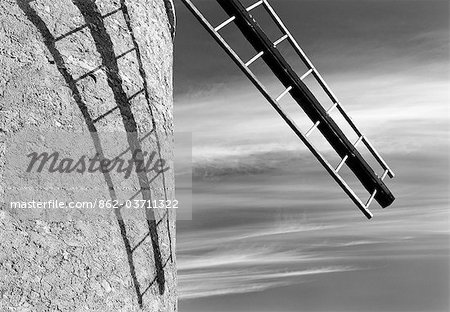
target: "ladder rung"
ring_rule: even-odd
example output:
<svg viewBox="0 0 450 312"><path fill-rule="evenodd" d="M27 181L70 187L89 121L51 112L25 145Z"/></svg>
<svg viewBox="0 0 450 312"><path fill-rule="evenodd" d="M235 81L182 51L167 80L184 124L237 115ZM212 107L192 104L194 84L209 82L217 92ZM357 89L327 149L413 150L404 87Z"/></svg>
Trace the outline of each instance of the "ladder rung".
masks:
<svg viewBox="0 0 450 312"><path fill-rule="evenodd" d="M264 0L264 4L269 14L277 25L281 32L288 35L290 42L294 49L305 64L309 67L313 67L312 63L305 53L301 48L295 39L284 24L281 19L276 13L272 7L267 0ZM318 71L314 71L318 82L333 102L337 102L337 98L326 83Z"/></svg>
<svg viewBox="0 0 450 312"><path fill-rule="evenodd" d="M282 98L293 88L290 86L280 94L276 99L277 102L281 100L281 98Z"/></svg>
<svg viewBox="0 0 450 312"><path fill-rule="evenodd" d="M391 178L395 177L395 175L391 169L389 167L381 156L375 149L372 145L367 139L368 138L364 138L364 139L366 146L375 158L381 165L385 170L388 170L388 173Z"/></svg>
<svg viewBox="0 0 450 312"><path fill-rule="evenodd" d="M300 77L300 81L301 80L305 79L308 75L314 71L314 68L312 68L309 70L304 74Z"/></svg>
<svg viewBox="0 0 450 312"><path fill-rule="evenodd" d="M333 167L329 164L327 160L324 159L322 155L318 152L319 158L319 160L324 163L329 172L343 189L346 193L353 201L368 219L370 219L373 217L372 213L371 213L360 199L338 173L334 171Z"/></svg>
<svg viewBox="0 0 450 312"><path fill-rule="evenodd" d="M289 37L288 36L287 34L283 36L277 40L273 43L274 47L275 47L280 43Z"/></svg>
<svg viewBox="0 0 450 312"><path fill-rule="evenodd" d="M383 174L381 178L381 180L384 180L388 174L390 172L388 171L390 170L386 169Z"/></svg>
<svg viewBox="0 0 450 312"><path fill-rule="evenodd" d="M317 128L320 123L320 121L318 121L306 132L305 137L309 137L309 134L310 136L312 132Z"/></svg>
<svg viewBox="0 0 450 312"><path fill-rule="evenodd" d="M231 17L219 25L215 28L213 29L217 32L221 29L229 24L235 20L236 18L237 17L233 16Z"/></svg>
<svg viewBox="0 0 450 312"><path fill-rule="evenodd" d="M247 66L247 67L251 65L254 62L265 53L262 51L257 54L246 63L245 62L245 66Z"/></svg>
<svg viewBox="0 0 450 312"><path fill-rule="evenodd" d="M214 30L217 32L218 31L232 22L237 18L234 16L232 16L221 24L217 26ZM250 6L245 10L250 11L257 7L263 3L263 1L261 0Z"/></svg>
<svg viewBox="0 0 450 312"><path fill-rule="evenodd" d="M262 3L263 5L263 1L261 0L252 5L246 8L247 11L249 12L255 8L261 5Z"/></svg>
<svg viewBox="0 0 450 312"><path fill-rule="evenodd" d="M353 147L357 147L357 144L358 146L360 142L364 139L364 135L361 135L353 145L355 146Z"/></svg>
<svg viewBox="0 0 450 312"><path fill-rule="evenodd" d="M342 167L348 158L350 156L346 155L342 158L341 162L338 165L335 170L337 174L338 171L339 172Z"/></svg>
<svg viewBox="0 0 450 312"><path fill-rule="evenodd" d="M377 190L374 190L374 191L371 195L366 204L365 207L368 208L373 200L377 192Z"/></svg>
<svg viewBox="0 0 450 312"><path fill-rule="evenodd" d="M328 114L330 114L339 104L340 103L336 102L325 112Z"/></svg>

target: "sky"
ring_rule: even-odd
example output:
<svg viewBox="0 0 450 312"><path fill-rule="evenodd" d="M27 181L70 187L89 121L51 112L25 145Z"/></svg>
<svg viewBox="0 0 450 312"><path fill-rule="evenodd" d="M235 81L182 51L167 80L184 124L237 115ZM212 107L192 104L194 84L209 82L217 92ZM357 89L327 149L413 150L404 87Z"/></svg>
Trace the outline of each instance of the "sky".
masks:
<svg viewBox="0 0 450 312"><path fill-rule="evenodd" d="M292 312L297 311L346 312L449 311L449 110L449 2L436 0L357 0L314 1L272 0L273 6L359 127L368 137L396 173L396 178L386 182L396 197L394 204L384 210L375 203L371 208L375 218L367 220L307 149L179 0L176 5L178 23L175 45L174 74L175 98L175 126L177 132L191 132L193 139L193 221L178 221L177 246L180 311L236 312L241 311ZM223 34L243 60L250 59L255 53L232 24ZM283 89L259 60L252 68L273 95L277 96ZM196 0L198 5L215 26L227 18L215 1ZM287 43L279 49L300 76L306 70ZM305 131L310 123L290 99L281 102ZM339 162L337 156L318 134L311 138L334 165ZM273 40L281 36L259 10L255 15ZM311 79L307 83L326 107L330 105ZM345 134L352 140L357 137L344 127ZM336 122L342 126L340 116L335 114Z"/></svg>

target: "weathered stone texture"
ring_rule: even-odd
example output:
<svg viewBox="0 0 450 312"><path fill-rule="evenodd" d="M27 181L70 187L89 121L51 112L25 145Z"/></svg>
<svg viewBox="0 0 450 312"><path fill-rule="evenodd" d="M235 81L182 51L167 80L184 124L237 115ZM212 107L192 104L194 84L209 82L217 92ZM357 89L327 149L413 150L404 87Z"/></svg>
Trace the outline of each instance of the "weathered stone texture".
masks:
<svg viewBox="0 0 450 312"><path fill-rule="evenodd" d="M159 149L164 159L173 159L172 72L172 39L164 0L12 0L0 0L0 145L0 177L5 169L4 151L6 139L24 130L85 132L94 130L100 132L135 130L142 135L155 129L166 140L150 143ZM97 221L78 220L63 222L54 222L46 220L21 220L0 209L0 311L176 311L175 216L174 211L156 210L154 227L144 219L126 220L122 222L114 218ZM172 174L155 180L155 191L166 188L167 198L173 198L174 179ZM8 182L0 179L0 199Z"/></svg>

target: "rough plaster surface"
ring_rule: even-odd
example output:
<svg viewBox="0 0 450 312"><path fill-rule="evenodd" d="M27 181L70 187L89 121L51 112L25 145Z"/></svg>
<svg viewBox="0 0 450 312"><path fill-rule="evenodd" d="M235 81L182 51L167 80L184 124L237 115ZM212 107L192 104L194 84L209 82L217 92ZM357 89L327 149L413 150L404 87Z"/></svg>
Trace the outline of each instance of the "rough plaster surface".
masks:
<svg viewBox="0 0 450 312"><path fill-rule="evenodd" d="M173 159L172 76L172 31L164 0L3 0L0 6L0 177L4 171L5 140L24 130L81 132L136 131L141 135L154 130L165 140L147 143L158 149L165 159ZM49 220L23 220L0 209L0 311L176 311L175 216L173 210L155 210L154 222L141 218L131 219L79 220L56 222ZM151 185L155 192L165 190L167 198L173 198L174 174L157 178ZM8 182L0 179L0 200ZM109 189L106 182L98 188Z"/></svg>

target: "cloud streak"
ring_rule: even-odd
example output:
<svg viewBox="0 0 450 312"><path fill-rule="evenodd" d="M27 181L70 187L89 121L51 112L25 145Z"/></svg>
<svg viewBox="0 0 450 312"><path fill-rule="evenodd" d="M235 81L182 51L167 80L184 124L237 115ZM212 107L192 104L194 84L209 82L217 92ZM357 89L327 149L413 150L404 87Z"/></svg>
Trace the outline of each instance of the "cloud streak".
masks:
<svg viewBox="0 0 450 312"><path fill-rule="evenodd" d="M264 272L258 271L234 271L211 272L196 274L192 274L185 278L180 278L180 284L187 284L183 293L181 294L180 299L190 299L214 296L228 295L230 294L255 292L265 290L276 287L286 286L298 283L302 283L300 277L311 276L322 274L335 273L356 270L356 268L340 266L333 267L323 267L307 270L284 272L273 272L269 271Z"/></svg>
<svg viewBox="0 0 450 312"><path fill-rule="evenodd" d="M397 199L392 207L382 210L374 206L375 220L367 221L288 127L195 22L182 15L179 22L188 21L177 35L191 38L177 45L195 53L176 56L175 76L178 81L175 103L176 131L193 131L194 203L194 220L189 224L178 224L178 253L181 306L194 311L248 311L250 306L256 311L295 311L301 305L307 311L436 311L448 309L449 214L448 209L449 131L448 1L280 1L273 4L355 121L396 172L396 179L387 182ZM256 62L254 67L269 90L276 96L284 89ZM286 99L281 103L294 117L304 131L310 127L298 108ZM313 136L313 141L335 164L339 161L328 146ZM283 297L284 304L271 309L270 295ZM285 46L281 52L291 61L295 61L296 55ZM202 5L213 13L212 2L204 1ZM226 37L237 39L237 35L224 30ZM322 297L311 295L311 289L321 293ZM356 138L343 127L352 141ZM214 13L217 22L224 17ZM317 88L307 81L312 89Z"/></svg>

